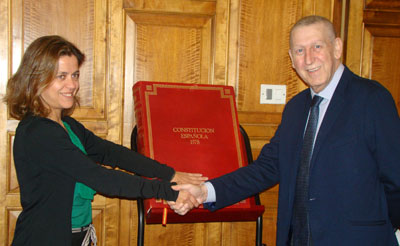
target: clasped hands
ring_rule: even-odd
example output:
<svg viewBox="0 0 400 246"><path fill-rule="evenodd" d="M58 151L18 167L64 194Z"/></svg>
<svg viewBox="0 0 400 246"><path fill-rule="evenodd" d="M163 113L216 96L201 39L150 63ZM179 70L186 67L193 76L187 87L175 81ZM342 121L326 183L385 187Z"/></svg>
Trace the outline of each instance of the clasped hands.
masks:
<svg viewBox="0 0 400 246"><path fill-rule="evenodd" d="M179 184L172 186L172 190L173 189L180 192L176 201L167 201L167 202L171 209L175 212L180 215L185 215L189 211L195 207L197 207L205 201L207 197L207 189L203 182L209 178L201 176L203 174L192 173L176 172L174 178L170 181Z"/></svg>

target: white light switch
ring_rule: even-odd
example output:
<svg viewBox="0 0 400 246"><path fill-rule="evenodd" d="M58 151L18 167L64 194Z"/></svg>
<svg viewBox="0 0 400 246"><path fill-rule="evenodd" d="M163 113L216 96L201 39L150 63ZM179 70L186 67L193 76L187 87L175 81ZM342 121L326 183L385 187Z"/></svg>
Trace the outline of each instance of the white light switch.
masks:
<svg viewBox="0 0 400 246"><path fill-rule="evenodd" d="M260 104L285 104L286 102L286 85L277 85L265 84L261 84L260 99Z"/></svg>

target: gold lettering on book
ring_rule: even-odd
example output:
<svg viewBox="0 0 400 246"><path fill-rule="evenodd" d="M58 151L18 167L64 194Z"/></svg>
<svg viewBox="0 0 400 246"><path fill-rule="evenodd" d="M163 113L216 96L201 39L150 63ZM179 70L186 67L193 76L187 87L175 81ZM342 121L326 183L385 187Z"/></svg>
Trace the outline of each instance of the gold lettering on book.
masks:
<svg viewBox="0 0 400 246"><path fill-rule="evenodd" d="M212 128L206 128L186 127L173 127L172 130L174 133L178 134L181 139L188 139L190 144L201 144L200 140L208 140L210 134L214 134L216 129Z"/></svg>

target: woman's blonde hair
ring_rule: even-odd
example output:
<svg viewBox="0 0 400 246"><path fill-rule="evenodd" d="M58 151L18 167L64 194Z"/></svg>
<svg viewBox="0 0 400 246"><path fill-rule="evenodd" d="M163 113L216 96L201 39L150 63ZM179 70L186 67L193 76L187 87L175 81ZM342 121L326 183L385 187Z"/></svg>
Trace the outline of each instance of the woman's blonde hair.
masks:
<svg viewBox="0 0 400 246"><path fill-rule="evenodd" d="M45 88L46 89L55 77L58 70L58 62L60 57L65 56L76 56L79 68L85 60L85 55L73 44L62 37L55 35L41 37L33 41L27 48L17 71L8 81L6 94L3 100L8 106L10 115L19 120L23 119L26 115L31 114L46 117L50 114L50 110L39 97ZM71 108L63 110L62 115L71 115L75 108L79 103L78 99L75 95L75 102Z"/></svg>

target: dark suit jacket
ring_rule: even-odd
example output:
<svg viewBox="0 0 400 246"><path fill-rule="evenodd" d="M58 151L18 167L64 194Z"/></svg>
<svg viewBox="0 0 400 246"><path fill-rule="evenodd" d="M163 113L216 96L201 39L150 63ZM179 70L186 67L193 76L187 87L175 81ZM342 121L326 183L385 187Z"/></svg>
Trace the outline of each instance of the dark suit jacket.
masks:
<svg viewBox="0 0 400 246"><path fill-rule="evenodd" d="M362 78L354 74L346 67L332 98L318 133L311 162L309 189L309 220L314 246L385 246L398 245L389 218L387 195L395 202L400 192L400 120L392 97L386 89L376 82ZM270 143L264 146L258 158L253 164L226 175L210 181L215 188L217 201L209 209L214 210L234 203L279 183L279 197L277 231L277 245L282 246L287 244L292 214L296 177L299 161L303 135L311 101L310 89L307 89L297 95L287 103L282 116L282 121Z"/></svg>

